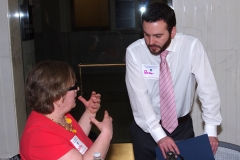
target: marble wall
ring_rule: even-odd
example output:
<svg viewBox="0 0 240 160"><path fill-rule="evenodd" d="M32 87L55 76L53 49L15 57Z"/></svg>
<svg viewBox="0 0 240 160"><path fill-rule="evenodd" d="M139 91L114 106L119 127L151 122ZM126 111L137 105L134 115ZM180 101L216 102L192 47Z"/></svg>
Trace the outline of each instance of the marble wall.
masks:
<svg viewBox="0 0 240 160"><path fill-rule="evenodd" d="M178 32L182 32L188 34L198 37L202 42L207 52L215 75L221 98L221 109L223 121L218 130L219 136L219 140L228 142L240 145L240 79L240 49L239 45L240 41L240 32L239 28L240 24L240 1L236 0L173 0L173 6L176 12ZM194 127L197 135L203 134L203 125L201 117L201 112L198 101L196 100L193 107Z"/></svg>
<svg viewBox="0 0 240 160"><path fill-rule="evenodd" d="M0 38L0 101L0 145L0 158L7 158L11 157L19 152L19 138L21 135L26 119L26 112L24 90L24 77L23 70L22 49L20 32L19 17L15 14L18 13L18 0L4 0L0 2Z"/></svg>

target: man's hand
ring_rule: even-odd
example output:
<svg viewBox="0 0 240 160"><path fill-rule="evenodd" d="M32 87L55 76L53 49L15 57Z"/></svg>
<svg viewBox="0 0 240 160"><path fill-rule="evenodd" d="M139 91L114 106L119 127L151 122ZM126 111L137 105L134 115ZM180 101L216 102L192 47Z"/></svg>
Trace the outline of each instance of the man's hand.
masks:
<svg viewBox="0 0 240 160"><path fill-rule="evenodd" d="M216 137L210 137L209 135L209 139L210 143L213 153L214 154L215 154L218 148L218 138Z"/></svg>
<svg viewBox="0 0 240 160"><path fill-rule="evenodd" d="M180 153L177 146L172 138L171 138L167 136L163 138L158 141L157 143L160 148L165 159L166 159L166 152L171 151L177 154L181 154Z"/></svg>
<svg viewBox="0 0 240 160"><path fill-rule="evenodd" d="M97 92L93 91L89 100L87 101L81 96L78 97L78 99L85 105L86 111L87 109L90 113L95 114L97 114L95 113L99 110L100 106L101 98L100 100L101 96L102 95L95 93Z"/></svg>

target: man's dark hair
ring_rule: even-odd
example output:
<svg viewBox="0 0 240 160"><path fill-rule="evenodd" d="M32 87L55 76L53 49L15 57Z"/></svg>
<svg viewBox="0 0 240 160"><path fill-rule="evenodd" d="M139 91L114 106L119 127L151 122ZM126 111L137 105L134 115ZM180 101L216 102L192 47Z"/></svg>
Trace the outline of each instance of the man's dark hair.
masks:
<svg viewBox="0 0 240 160"><path fill-rule="evenodd" d="M151 3L146 7L146 11L142 14L142 24L143 22L143 21L150 22L156 22L160 20L162 20L167 23L169 33L171 32L173 27L176 26L176 19L174 10L169 6L163 3L155 2L156 3Z"/></svg>

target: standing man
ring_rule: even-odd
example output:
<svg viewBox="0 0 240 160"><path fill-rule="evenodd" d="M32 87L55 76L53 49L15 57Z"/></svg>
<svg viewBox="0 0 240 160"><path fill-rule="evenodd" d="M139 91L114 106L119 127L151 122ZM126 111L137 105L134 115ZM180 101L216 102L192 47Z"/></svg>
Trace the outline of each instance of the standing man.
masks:
<svg viewBox="0 0 240 160"><path fill-rule="evenodd" d="M167 5L160 3L151 3L142 16L142 25L144 38L136 41L127 48L126 55L126 83L134 118L134 120L131 125L131 132L133 139L134 156L136 160L156 160L155 147L159 146L166 159L166 151L173 151L178 154L180 153L174 141L182 140L194 137L192 121L190 114L192 108L195 89L202 104L202 118L205 123L204 128L204 132L208 134L213 153L215 153L218 146L217 127L222 121L220 110L220 99L217 87L211 67L206 53L201 43L197 38L179 33L176 33L176 20L174 10Z"/></svg>

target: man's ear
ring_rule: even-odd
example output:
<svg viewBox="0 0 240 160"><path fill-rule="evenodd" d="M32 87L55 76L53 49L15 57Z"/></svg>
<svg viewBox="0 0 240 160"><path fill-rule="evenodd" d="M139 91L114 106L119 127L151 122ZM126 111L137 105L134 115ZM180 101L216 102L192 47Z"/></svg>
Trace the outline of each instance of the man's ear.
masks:
<svg viewBox="0 0 240 160"><path fill-rule="evenodd" d="M171 39L173 39L175 37L176 33L176 27L175 25L172 29L171 34Z"/></svg>

